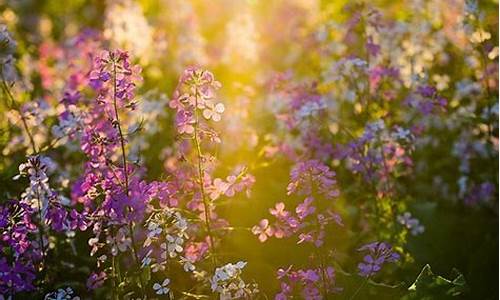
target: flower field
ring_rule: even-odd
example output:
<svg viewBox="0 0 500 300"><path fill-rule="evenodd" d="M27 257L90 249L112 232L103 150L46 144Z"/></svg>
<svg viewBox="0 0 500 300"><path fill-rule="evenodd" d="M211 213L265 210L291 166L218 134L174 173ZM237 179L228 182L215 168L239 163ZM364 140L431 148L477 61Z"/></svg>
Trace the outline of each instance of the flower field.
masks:
<svg viewBox="0 0 500 300"><path fill-rule="evenodd" d="M498 0L377 0L373 1L323 0L132 0L0 1L0 299L404 299L499 299L498 120Z"/></svg>

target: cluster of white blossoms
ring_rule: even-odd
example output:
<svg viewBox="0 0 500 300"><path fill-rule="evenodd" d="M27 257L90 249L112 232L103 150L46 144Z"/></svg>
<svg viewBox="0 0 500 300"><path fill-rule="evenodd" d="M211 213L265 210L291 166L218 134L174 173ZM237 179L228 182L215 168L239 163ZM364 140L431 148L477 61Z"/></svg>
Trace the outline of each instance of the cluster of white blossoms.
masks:
<svg viewBox="0 0 500 300"><path fill-rule="evenodd" d="M29 185L21 196L23 202L30 204L33 208L40 209L42 219L45 219L51 198L56 196L56 195L49 185L49 178L47 175L50 169L55 168L54 163L49 158L36 155L34 156L30 156L26 162L19 165L19 175L14 177L15 180L21 177L28 177L30 182Z"/></svg>
<svg viewBox="0 0 500 300"><path fill-rule="evenodd" d="M249 296L258 292L257 286L254 284L246 284L241 277L242 271L247 263L242 261L240 261L235 264L229 263L221 267L215 269L215 273L210 280L211 286L212 291L219 293L221 300L230 299L240 299L249 298Z"/></svg>
<svg viewBox="0 0 500 300"><path fill-rule="evenodd" d="M59 288L57 291L51 292L45 295L44 300L80 300L80 297L76 296L72 288L71 287L67 287L65 288Z"/></svg>
<svg viewBox="0 0 500 300"><path fill-rule="evenodd" d="M182 256L184 249L184 244L188 237L186 232L188 228L187 220L177 211L168 210L162 214L156 214L147 224L147 236L143 246L145 248L149 248L142 260L142 267L151 266L153 272L164 270L169 258L174 258L178 257L177 261L181 264L186 272L191 272L195 270L195 266L193 265L192 261ZM151 247L152 243L159 244L160 256L155 258L153 255L153 250Z"/></svg>

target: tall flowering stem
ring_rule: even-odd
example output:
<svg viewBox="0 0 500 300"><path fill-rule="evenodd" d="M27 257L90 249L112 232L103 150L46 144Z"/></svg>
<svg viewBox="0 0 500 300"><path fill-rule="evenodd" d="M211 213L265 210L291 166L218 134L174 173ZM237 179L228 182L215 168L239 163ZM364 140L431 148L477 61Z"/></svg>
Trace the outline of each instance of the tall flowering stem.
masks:
<svg viewBox="0 0 500 300"><path fill-rule="evenodd" d="M120 253L130 249L133 255L132 259L139 278L138 282L142 296L146 295L144 279L141 275L141 266L135 234L135 224L143 220L147 206L153 195L150 191L151 186L140 179L138 175L132 176L134 170L127 163L126 140L120 115L121 109L133 110L135 106L133 100L136 81L140 79L138 66L131 66L127 52L117 51L107 51L95 59L93 69L90 73L89 85L97 92L97 100L91 105L91 109L85 116L85 129L82 139L82 149L88 155L90 160L86 165L85 175L75 187L74 200L83 203L89 210L93 211L94 221L94 232L96 236L88 241L92 248L91 254L93 255L107 244L110 248L112 257L111 266L113 282L113 294L115 298L119 296L116 288L121 277L119 257ZM106 274L101 275L95 273L90 276L88 285L92 288L99 286L106 278ZM121 166L113 164L113 157L120 157ZM106 243L98 242L103 233L106 239ZM99 195L104 196L104 202L97 201ZM94 187L100 187L97 191Z"/></svg>
<svg viewBox="0 0 500 300"><path fill-rule="evenodd" d="M129 177L127 163L127 156L125 146L125 140L122 129L119 114L117 102L117 64L116 57L110 52L111 61L112 59L113 75L113 104L115 119L114 125L118 130L121 152L123 168L123 174L125 186L125 193L126 197L130 197L129 184ZM140 271L140 260L137 251L137 247L134 236L134 223L135 222L131 221L127 224L130 236L132 245L131 246L137 270ZM142 276L139 275L140 282L143 295L145 295L145 285L142 279ZM131 207L128 205L127 209L130 214L131 212ZM129 64L125 61L125 65Z"/></svg>
<svg viewBox="0 0 500 300"><path fill-rule="evenodd" d="M211 226L210 217L210 205L209 201L206 196L204 178L203 157L199 137L199 113L195 108L194 138L194 141L196 149L197 157L198 180L199 182L200 190L204 207L205 221L206 228L210 241L210 245L209 245L211 252L214 270L217 265L217 257L215 248L214 239ZM198 107L198 99L199 95L198 88L196 88L195 93L195 106Z"/></svg>
<svg viewBox="0 0 500 300"><path fill-rule="evenodd" d="M212 221L213 215L212 201L216 199L223 194L233 196L235 191L241 190L243 182L243 177L230 177L234 182L225 182L220 179L215 179L213 184L210 177L210 173L204 164L205 156L202 150L202 141L206 140L210 142L219 143L220 141L217 134L210 126L209 121L217 122L221 119L221 115L224 110L223 103L215 103L215 91L220 87L220 83L215 80L213 74L207 71L194 68L188 68L181 77L173 98L170 102L170 107L176 109L176 125L178 133L182 136L193 141L194 154L196 161L196 181L203 211L200 218L204 219L205 229L208 236L208 245L212 258L213 268L217 267L217 255L215 247L215 240ZM239 179L242 182L236 183Z"/></svg>
<svg viewBox="0 0 500 300"><path fill-rule="evenodd" d="M25 116L20 106L11 91L9 85L9 81L13 81L17 76L13 70L15 61L13 57L16 51L17 46L15 41L11 37L8 31L2 26L1 31L0 41L2 45L2 53L0 57L0 78L2 82L2 89L6 97L4 98L7 107L13 106L11 107L19 114L22 125L28 137L30 145L32 149L33 155L37 155L39 152ZM40 247L41 247L41 268L45 269L46 265L45 260L45 247L43 239L44 239L44 217L42 213L42 206L39 193L39 189L36 189L38 206L39 222L37 223ZM38 174L41 170L34 170ZM10 101L10 106L7 100L7 97ZM39 165L33 167L36 168L41 166Z"/></svg>

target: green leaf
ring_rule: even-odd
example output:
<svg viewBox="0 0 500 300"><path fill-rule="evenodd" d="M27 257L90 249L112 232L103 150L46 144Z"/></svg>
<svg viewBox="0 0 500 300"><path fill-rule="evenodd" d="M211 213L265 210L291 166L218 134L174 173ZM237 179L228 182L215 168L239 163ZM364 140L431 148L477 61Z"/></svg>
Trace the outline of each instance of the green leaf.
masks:
<svg viewBox="0 0 500 300"><path fill-rule="evenodd" d="M402 299L408 300L413 299L424 299L428 300L435 299L452 299L455 297L462 295L468 291L468 287L464 276L459 271L455 269L452 271L454 279L450 280L438 275L435 275L432 271L430 265L426 264L412 285L408 289L409 293Z"/></svg>

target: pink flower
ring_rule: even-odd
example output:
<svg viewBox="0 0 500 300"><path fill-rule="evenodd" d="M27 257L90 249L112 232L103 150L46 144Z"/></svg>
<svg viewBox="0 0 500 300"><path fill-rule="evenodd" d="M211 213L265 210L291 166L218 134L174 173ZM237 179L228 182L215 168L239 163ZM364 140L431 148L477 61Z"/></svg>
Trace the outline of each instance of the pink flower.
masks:
<svg viewBox="0 0 500 300"><path fill-rule="evenodd" d="M233 197L239 188L236 183L238 178L236 176L232 175L231 175L226 178L227 182L227 187L224 193L225 193L225 195L229 197Z"/></svg>
<svg viewBox="0 0 500 300"><path fill-rule="evenodd" d="M190 112L183 110L178 112L175 119L177 127L179 134L186 134L190 135L194 133L195 127L194 129L195 120Z"/></svg>
<svg viewBox="0 0 500 300"><path fill-rule="evenodd" d="M207 191L211 200L215 200L219 198L221 194L223 194L227 191L228 187L228 183L224 182L221 178L217 178L215 180L214 178L212 185L210 185L207 189Z"/></svg>
<svg viewBox="0 0 500 300"><path fill-rule="evenodd" d="M273 235L274 231L269 225L269 221L267 219L263 219L259 222L260 223L252 228L252 233L256 235L258 235L258 239L262 242L264 242L270 237Z"/></svg>
<svg viewBox="0 0 500 300"><path fill-rule="evenodd" d="M299 218L302 219L303 219L310 215L314 213L316 209L314 206L311 206L313 199L314 198L308 197L303 201L305 202L300 203L296 208L296 212Z"/></svg>
<svg viewBox="0 0 500 300"><path fill-rule="evenodd" d="M276 203L275 208L273 208L269 209L269 210L271 214L272 215L279 219L284 219L288 217L290 213L289 212L285 210L285 204L282 202L278 202L280 203Z"/></svg>
<svg viewBox="0 0 500 300"><path fill-rule="evenodd" d="M203 116L208 120L212 119L213 121L217 122L221 120L221 114L224 112L225 108L223 104L222 103L218 103L214 105L212 104L206 106L208 107L203 110Z"/></svg>

